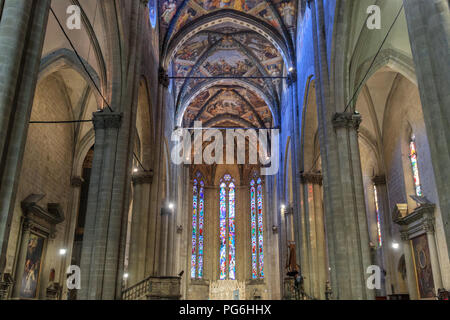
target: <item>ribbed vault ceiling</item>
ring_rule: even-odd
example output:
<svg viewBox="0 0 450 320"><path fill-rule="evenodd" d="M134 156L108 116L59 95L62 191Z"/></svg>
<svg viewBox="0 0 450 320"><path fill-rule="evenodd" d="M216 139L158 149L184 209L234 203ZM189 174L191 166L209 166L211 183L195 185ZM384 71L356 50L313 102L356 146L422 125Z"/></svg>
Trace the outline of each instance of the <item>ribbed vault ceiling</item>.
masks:
<svg viewBox="0 0 450 320"><path fill-rule="evenodd" d="M159 12L160 18L160 30L163 44L162 49L168 56L168 73L172 80L172 90L176 103L178 125L186 127L193 126L193 121L202 121L204 126L217 127L244 127L267 128L273 126L281 97L282 77L286 75L290 58L287 29L295 27L296 8L293 1L280 0L272 1L250 0L166 0L160 2Z"/></svg>

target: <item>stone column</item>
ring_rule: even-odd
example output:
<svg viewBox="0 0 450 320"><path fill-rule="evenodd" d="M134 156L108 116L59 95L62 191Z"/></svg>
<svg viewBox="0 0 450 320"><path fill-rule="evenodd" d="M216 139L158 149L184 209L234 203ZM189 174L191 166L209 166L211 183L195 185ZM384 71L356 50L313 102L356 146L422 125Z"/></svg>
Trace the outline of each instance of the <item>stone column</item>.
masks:
<svg viewBox="0 0 450 320"><path fill-rule="evenodd" d="M32 2L25 0L7 0L0 24L0 51L2 55L0 72L1 85L0 92L0 148L2 151L6 141L10 113L13 107L13 101L15 97L17 83L20 77L20 67L26 48L27 33L29 29L33 7Z"/></svg>
<svg viewBox="0 0 450 320"><path fill-rule="evenodd" d="M6 0L1 3L3 7L0 22L0 275L4 269L11 222L23 156L32 104L39 70L41 53L46 29L50 0L42 0L31 1L23 0Z"/></svg>
<svg viewBox="0 0 450 320"><path fill-rule="evenodd" d="M103 288L105 273L106 252L109 244L108 239L108 232L110 221L111 205L113 186L113 182L119 130L121 126L122 114L105 111L94 113L93 121L95 132L95 149L89 191L84 235L82 247L81 262L81 289L79 292L79 298L83 300L90 299L101 299L110 293L104 292Z"/></svg>
<svg viewBox="0 0 450 320"><path fill-rule="evenodd" d="M308 240L310 244L310 271L309 275L311 288L310 289L310 295L317 298L320 289L319 278L318 247L317 238L316 221L318 213L316 210L315 201L316 195L314 192L314 186L313 181L309 180L307 185L305 186L307 190L308 198L307 204L309 208L309 214L308 218L307 225L309 225Z"/></svg>
<svg viewBox="0 0 450 320"><path fill-rule="evenodd" d="M173 174L171 181L169 182L171 193L171 201L173 201L174 208L171 212L169 216L168 223L167 252L167 261L166 274L170 276L175 276L181 271L176 271L174 261L175 261L176 247L175 241L176 235L176 228L177 216L180 211L182 204L178 200L178 195L180 192L179 187L181 184L180 178L182 166L175 167L173 165L171 170L170 170Z"/></svg>
<svg viewBox="0 0 450 320"><path fill-rule="evenodd" d="M22 223L22 231L20 244L18 256L14 278L14 287L12 297L18 299L20 298L20 292L22 284L22 277L24 273L25 267L28 244L30 237L30 223L25 216Z"/></svg>
<svg viewBox="0 0 450 320"><path fill-rule="evenodd" d="M328 279L328 265L326 251L325 232L324 215L322 201L322 176L318 174L317 181L313 186L314 188L314 201L316 217L315 222L317 248L318 278L317 276L318 281L317 298L324 300L325 298L325 291L326 283Z"/></svg>
<svg viewBox="0 0 450 320"><path fill-rule="evenodd" d="M403 0L412 52L414 60L425 123L429 142L437 190L449 256L450 252L450 186L448 182L450 178L450 137L449 123L450 115L450 74L445 66L450 66L450 13L448 0L432 0L428 1L418 0Z"/></svg>
<svg viewBox="0 0 450 320"><path fill-rule="evenodd" d="M332 114L336 109L336 105L333 101L330 85L330 73L329 68L327 43L323 29L325 24L324 19L324 12L322 0L308 0L308 5L311 9L312 17L313 41L315 57L314 61L316 84L318 111L318 131L319 135L323 177L323 192L327 242L328 257L331 269L330 274L331 280L330 291L333 291L332 299L353 299L352 293L347 255L347 246L344 244L345 240L345 227L343 214L342 210L335 210L342 207L342 202L340 194L341 183L339 173L336 169L338 161L338 147L333 133L334 129L331 122Z"/></svg>
<svg viewBox="0 0 450 320"><path fill-rule="evenodd" d="M408 233L406 232L401 232L401 236L403 248L405 259L407 278L408 289L411 300L417 300L419 299L416 279L414 261L412 248Z"/></svg>
<svg viewBox="0 0 450 320"><path fill-rule="evenodd" d="M156 147L155 154L157 155L154 160L154 180L152 187L151 204L152 202L150 229L148 240L151 246L147 259L147 269L155 276L159 276L165 273L165 270L161 268L164 263L162 262L163 258L161 255L163 220L161 214L161 209L165 204L161 203L163 196L163 191L161 187L163 178L164 146L164 131L166 106L165 105L168 93L169 79L166 70L159 68L158 79L159 84L158 89L158 107L157 114L159 115L159 119L156 124Z"/></svg>
<svg viewBox="0 0 450 320"><path fill-rule="evenodd" d="M300 258L301 272L304 276L307 275L307 277L304 281L304 288L306 292L310 292L311 287L309 273L310 275L310 243L308 238L309 232L309 206L307 206L308 200L308 191L307 183L301 178L302 184L301 182L300 189L301 193L300 196L300 200L302 205L300 206L299 231L300 235L296 236L300 239L299 243L300 251ZM300 173L300 177L302 177L303 173Z"/></svg>
<svg viewBox="0 0 450 320"><path fill-rule="evenodd" d="M393 259L389 259L389 253L386 249L392 241L392 235L390 231L391 229L392 220L389 214L387 194L386 179L384 175L381 175L373 177L372 181L377 190L378 204L378 210L380 218L380 226L382 241L382 246L377 248L377 253L378 263L382 270L386 270L386 275L382 279L382 287L380 291L381 295L383 296L387 295L388 287L390 292L390 287L391 281L394 281L396 273L396 269L393 263Z"/></svg>
<svg viewBox="0 0 450 320"><path fill-rule="evenodd" d="M134 173L132 178L134 187L133 198L133 205L130 242L128 271L129 275L129 284L133 285L145 279L149 275L145 273L147 246L147 240L149 221L150 193L151 184L153 179L153 172L142 172Z"/></svg>
<svg viewBox="0 0 450 320"><path fill-rule="evenodd" d="M67 299L68 293L67 285L66 281L67 277L66 272L68 266L72 264L72 260L71 260L73 252L74 240L77 224L78 212L79 214L80 196L81 188L84 181L82 177L78 176L73 176L71 179L72 193L71 197L71 201L68 207L69 207L71 211L69 216L67 217L63 247L67 250L66 255L62 259L59 275L59 282L62 287L62 292L61 296L63 300Z"/></svg>
<svg viewBox="0 0 450 320"><path fill-rule="evenodd" d="M291 152L290 156L292 160L292 172L294 175L292 178L292 188L293 198L288 201L292 201L293 215L292 219L294 236L291 240L296 242L296 253L300 263L303 258L302 253L302 244L303 246L301 227L302 229L302 222L301 217L302 211L300 198L302 197L300 176L294 173L298 172L301 165L301 146L300 148L301 140L301 120L299 120L298 82L296 70L294 70L289 72L287 82L290 91L292 119L291 140ZM290 195L286 194L288 198Z"/></svg>
<svg viewBox="0 0 450 320"><path fill-rule="evenodd" d="M333 191L338 201L333 209L333 211L341 216L343 224L339 226L341 234L340 238L342 242L337 246L335 250L342 251L341 259L347 260L347 267L344 263L339 266L338 275L341 273L348 273L351 287L349 292L345 295L350 294L351 299L373 299L375 294L373 290L369 290L366 286L366 273L367 267L371 265L369 242L368 227L365 206L364 191L358 141L358 131L361 120L361 116L356 113L336 113L332 119L332 123L335 131L337 148L338 163L330 168L335 171L339 180L339 184L335 184Z"/></svg>
<svg viewBox="0 0 450 320"><path fill-rule="evenodd" d="M428 217L424 222L424 230L425 228L428 243L431 263L432 271L434 282L435 292L437 296L437 290L443 288L443 284L441 274L439 261L435 238L434 217Z"/></svg>
<svg viewBox="0 0 450 320"><path fill-rule="evenodd" d="M161 219L160 242L160 253L159 251L160 261L159 259L160 264L159 266L160 276L168 276L167 268L168 252L169 226L169 221L173 212L162 206L161 211Z"/></svg>
<svg viewBox="0 0 450 320"><path fill-rule="evenodd" d="M328 278L328 265L326 251L325 232L324 215L322 203L322 175L319 173L314 173L310 172L301 174L301 180L306 191L305 198L308 200L304 202L308 212L307 223L308 227L307 240L310 244L309 257L310 262L309 265L309 273L307 277L309 277L310 288L312 296L319 299L325 299L325 285Z"/></svg>

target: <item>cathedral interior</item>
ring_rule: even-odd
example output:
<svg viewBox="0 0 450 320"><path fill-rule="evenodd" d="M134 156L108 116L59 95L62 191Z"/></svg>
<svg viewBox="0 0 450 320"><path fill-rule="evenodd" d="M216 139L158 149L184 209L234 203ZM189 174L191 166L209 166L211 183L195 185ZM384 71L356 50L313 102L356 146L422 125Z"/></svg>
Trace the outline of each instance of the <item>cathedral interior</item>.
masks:
<svg viewBox="0 0 450 320"><path fill-rule="evenodd" d="M447 296L450 288L450 12L447 0L0 0L0 300L435 300Z"/></svg>

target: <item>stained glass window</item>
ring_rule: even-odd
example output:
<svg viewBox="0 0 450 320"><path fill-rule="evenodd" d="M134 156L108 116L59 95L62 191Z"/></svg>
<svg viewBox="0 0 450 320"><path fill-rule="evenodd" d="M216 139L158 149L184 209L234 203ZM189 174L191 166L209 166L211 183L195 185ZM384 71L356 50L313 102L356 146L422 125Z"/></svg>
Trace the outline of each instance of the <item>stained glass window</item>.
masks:
<svg viewBox="0 0 450 320"><path fill-rule="evenodd" d="M149 0L148 5L150 22L153 29L154 27L155 29L157 17L155 2L158 0Z"/></svg>
<svg viewBox="0 0 450 320"><path fill-rule="evenodd" d="M262 182L259 177L256 182L253 179L250 184L251 222L251 235L252 257L252 279L264 279L264 236L263 213L263 195Z"/></svg>
<svg viewBox="0 0 450 320"><path fill-rule="evenodd" d="M256 279L258 275L257 256L257 237L256 214L256 195L255 182L253 179L251 182L250 192L251 202L251 235L252 257L252 279Z"/></svg>
<svg viewBox="0 0 450 320"><path fill-rule="evenodd" d="M258 217L258 234L259 256L259 274L260 278L264 278L264 264L263 235L264 237L263 230L263 205L262 184L261 179L258 179L257 184L258 182L257 193Z"/></svg>
<svg viewBox="0 0 450 320"><path fill-rule="evenodd" d="M226 233L227 235L226 224L227 213L226 204L226 184L222 183L220 187L220 280L226 280L226 264L227 266L226 257L226 250L227 252L226 243Z"/></svg>
<svg viewBox="0 0 450 320"><path fill-rule="evenodd" d="M236 280L236 239L235 216L236 187L231 176L227 174L221 181L220 190L220 217L219 221L220 247L220 280Z"/></svg>
<svg viewBox="0 0 450 320"><path fill-rule="evenodd" d="M198 231L199 235L198 254L198 277L200 280L203 276L203 261L204 239L203 233L204 227L204 183L202 180L200 183L199 204L199 222Z"/></svg>
<svg viewBox="0 0 450 320"><path fill-rule="evenodd" d="M415 188L415 192L417 196L423 196L422 188L421 186L419 173L417 155L417 150L415 141L415 137L413 134L410 144L410 158Z"/></svg>
<svg viewBox="0 0 450 320"><path fill-rule="evenodd" d="M375 206L376 212L377 230L378 244L380 248L382 245L381 224L380 220L379 205L378 194L376 185L374 185L374 190Z"/></svg>
<svg viewBox="0 0 450 320"><path fill-rule="evenodd" d="M229 237L228 235L229 241L229 280L235 280L236 261L235 260L235 186L232 181L229 186L229 220L228 218L229 224Z"/></svg>
<svg viewBox="0 0 450 320"><path fill-rule="evenodd" d="M201 179L201 175L202 174L198 173L196 178L193 183L193 203L192 226L192 243L191 266L191 278L194 279L199 278L200 280L203 276L203 265L204 243L204 183Z"/></svg>
<svg viewBox="0 0 450 320"><path fill-rule="evenodd" d="M191 278L196 278L196 262L197 262L196 258L197 246L196 248L197 242L197 220L198 198L198 182L195 178L194 182L193 191L193 204L192 225L192 244L191 265Z"/></svg>

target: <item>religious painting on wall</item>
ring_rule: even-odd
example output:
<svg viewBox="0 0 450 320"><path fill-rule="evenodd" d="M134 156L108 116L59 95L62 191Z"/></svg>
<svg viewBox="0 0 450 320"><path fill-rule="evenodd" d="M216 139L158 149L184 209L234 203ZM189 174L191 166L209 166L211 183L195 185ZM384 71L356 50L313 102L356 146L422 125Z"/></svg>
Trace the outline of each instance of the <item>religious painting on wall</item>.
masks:
<svg viewBox="0 0 450 320"><path fill-rule="evenodd" d="M24 272L22 276L21 284L20 297L27 299L33 299L37 298L38 286L41 268L42 257L45 239L44 238L34 234L31 234L28 243L25 264Z"/></svg>
<svg viewBox="0 0 450 320"><path fill-rule="evenodd" d="M424 299L431 298L435 298L434 282L431 265L429 249L427 240L426 235L422 235L413 239L412 240L417 279L420 298Z"/></svg>

